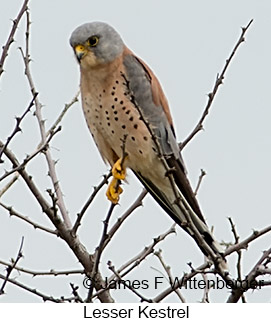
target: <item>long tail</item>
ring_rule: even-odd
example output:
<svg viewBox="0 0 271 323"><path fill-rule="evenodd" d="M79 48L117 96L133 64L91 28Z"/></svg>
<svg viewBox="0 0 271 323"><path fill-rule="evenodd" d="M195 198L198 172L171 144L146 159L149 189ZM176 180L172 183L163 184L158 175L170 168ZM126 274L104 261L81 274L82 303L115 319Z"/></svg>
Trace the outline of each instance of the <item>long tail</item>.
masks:
<svg viewBox="0 0 271 323"><path fill-rule="evenodd" d="M181 198L184 202L184 208L181 208L179 204L174 202L175 198L172 188L171 195L163 190L151 180L134 171L135 174L148 191L164 210L170 215L172 219L188 233L195 241L204 254L208 257L210 257L210 252L220 258L223 253L223 249L219 243L215 239L213 235L208 228L191 187L185 174L181 164L174 158L173 158L167 160L169 167L174 169L173 173L174 181ZM187 219L189 216L190 224Z"/></svg>

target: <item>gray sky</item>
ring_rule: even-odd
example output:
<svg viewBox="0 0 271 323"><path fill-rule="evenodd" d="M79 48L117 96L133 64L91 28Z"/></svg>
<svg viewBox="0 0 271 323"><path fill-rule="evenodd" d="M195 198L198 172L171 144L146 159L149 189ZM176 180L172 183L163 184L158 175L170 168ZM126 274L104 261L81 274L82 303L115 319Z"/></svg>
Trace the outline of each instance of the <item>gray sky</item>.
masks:
<svg viewBox="0 0 271 323"><path fill-rule="evenodd" d="M164 1L156 0L74 1L43 1L30 1L32 72L40 100L44 104L43 113L48 128L61 111L65 103L69 102L77 91L79 82L79 71L68 41L72 31L82 23L100 20L111 24L119 31L127 45L150 65L160 80L170 104L178 139L182 140L188 135L199 119L207 101L207 94L212 88L216 75L222 68L240 34L240 27L246 25L252 17L254 22L247 34L246 41L239 50L218 93L205 126L205 131L197 135L183 152L192 185L196 185L202 167L207 173L198 196L200 204L208 224L215 226L215 235L219 240L228 241L233 239L227 217L233 218L241 238L245 238L255 229L260 229L270 224L270 166L271 162L270 139L271 100L270 95L270 67L271 47L270 38L271 22L270 18L271 4L269 0L255 1L186 1L178 0ZM107 168L103 163L88 131L81 109L81 105L77 104L69 112L62 123L63 130L53 139L52 154L58 161L57 170L70 214L73 220L90 194L91 187L98 184ZM24 257L19 264L24 267L39 270L54 269L58 270L79 268L77 261L63 242L42 232L33 229L17 219L11 218L0 208L0 259L7 260L16 255L22 234L25 238ZM138 209L127 221L103 255L101 268L104 276L110 275L105 263L110 260L118 267L151 243L152 238L167 230L173 222L149 196L144 203L144 208ZM0 79L0 138L4 141L14 128L14 117L22 114L31 99L18 46L24 46L25 19L23 20L16 35L16 43L12 45L5 67L6 72ZM165 260L176 276L189 269L185 263L191 260L194 266L201 264L202 258L194 242L179 228L177 236L171 236L160 245L164 252ZM102 228L102 222L109 206L103 190L86 215L79 234L89 251L93 251L98 243ZM42 224L50 225L21 180L2 198L5 203L13 206L21 213ZM48 294L58 296L70 294L69 282L77 282L83 295L82 280L73 277L52 279L34 278L16 273L17 279ZM35 117L29 114L22 124L23 133L16 136L10 146L21 160L35 149L40 137ZM2 2L0 14L0 45L4 44L11 27L11 18L15 18L23 0L14 0ZM269 235L252 244L243 257L243 270L246 274L260 256L262 251L269 247L271 240ZM142 189L131 173L112 222L128 207ZM27 167L42 191L46 191L50 184L44 159L41 155ZM40 302L41 300L15 287L7 286L7 295L1 296L0 302ZM129 279L149 279L158 274L151 267L162 270L155 257L150 257ZM248 299L252 302L270 302L270 288L260 292L248 293ZM118 301L136 301L134 295L127 292L113 294ZM227 291L211 293L211 301L222 302L227 298ZM202 296L194 291L185 294L188 301L198 301ZM147 296L154 296L158 292L150 289L146 292ZM230 267L235 264L236 259L233 255L229 260ZM173 294L166 301L179 301Z"/></svg>

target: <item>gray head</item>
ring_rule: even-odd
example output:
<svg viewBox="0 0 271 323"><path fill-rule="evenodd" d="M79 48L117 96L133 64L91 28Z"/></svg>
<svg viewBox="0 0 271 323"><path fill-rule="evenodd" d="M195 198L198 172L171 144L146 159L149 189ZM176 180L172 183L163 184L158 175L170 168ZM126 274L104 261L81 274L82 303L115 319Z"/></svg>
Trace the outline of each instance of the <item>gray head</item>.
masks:
<svg viewBox="0 0 271 323"><path fill-rule="evenodd" d="M112 27L105 23L101 22L93 22L84 24L76 28L73 32L70 38L70 43L74 50L79 62L80 62L83 57L88 56L90 57L93 65L100 63L107 63L112 61L123 52L124 44L119 34Z"/></svg>

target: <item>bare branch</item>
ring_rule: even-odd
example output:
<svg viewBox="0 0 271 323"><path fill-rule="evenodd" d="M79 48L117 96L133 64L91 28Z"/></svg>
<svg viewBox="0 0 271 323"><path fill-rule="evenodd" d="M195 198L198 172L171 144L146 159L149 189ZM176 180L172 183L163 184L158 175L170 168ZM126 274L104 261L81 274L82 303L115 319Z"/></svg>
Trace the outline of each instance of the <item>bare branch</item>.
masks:
<svg viewBox="0 0 271 323"><path fill-rule="evenodd" d="M206 173L202 168L201 170L201 174L199 176L198 182L194 192L195 197L197 195L202 182L203 178L206 174Z"/></svg>
<svg viewBox="0 0 271 323"><path fill-rule="evenodd" d="M140 265L140 263L150 255L154 253L154 248L157 244L161 242L169 235L173 233L176 233L175 228L175 223L172 227L164 233L158 236L157 238L153 239L153 240L152 244L146 247L137 255L121 266L116 272L121 275L122 278L132 271L135 268ZM92 298L100 296L103 292L109 289L109 285L108 287L101 290L94 294ZM116 279L116 275L112 275L108 280L108 281L112 281ZM128 268L124 273L122 272L127 268ZM132 266L129 268L127 267Z"/></svg>
<svg viewBox="0 0 271 323"><path fill-rule="evenodd" d="M224 254L226 256L241 249L246 249L250 243L259 237L271 231L271 225L261 230L254 230L252 234L247 238L240 242L234 245L227 248Z"/></svg>
<svg viewBox="0 0 271 323"><path fill-rule="evenodd" d="M193 269L190 273L186 273L177 281L175 281L173 285L169 287L161 293L154 298L153 301L155 303L159 303L177 289L186 284L186 282L198 274L203 272L206 269L211 267L212 263L211 261L207 260L206 262L194 270Z"/></svg>
<svg viewBox="0 0 271 323"><path fill-rule="evenodd" d="M237 276L239 281L242 281L242 276L241 263L242 253L241 249L237 251L238 257L236 266L237 272ZM231 218L229 217L228 219L230 223L231 227L231 229L233 233L235 240L235 244L238 244L240 238L238 234L237 233L235 226ZM245 303L246 303L245 297L246 296L242 295L242 302Z"/></svg>
<svg viewBox="0 0 271 323"><path fill-rule="evenodd" d="M14 266L14 269L20 272L31 275L34 277L39 276L66 276L73 275L84 274L84 270L75 270L57 271L53 269L52 269L48 271L35 271L27 269L22 267L16 266ZM11 266L12 265L11 263L0 260L0 264L7 266Z"/></svg>
<svg viewBox="0 0 271 323"><path fill-rule="evenodd" d="M22 169L24 169L27 164L35 157L41 152L46 151L46 150L48 147L48 145L56 133L57 134L60 130L61 132L61 127L58 127L55 131L50 134L50 135L42 145L38 145L40 146L31 154L26 157L21 164L19 164L15 167L11 168L13 169L9 171L4 173L5 174L0 177L0 182L7 177L16 172L18 172ZM0 141L0 147L3 147L4 144Z"/></svg>
<svg viewBox="0 0 271 323"><path fill-rule="evenodd" d="M17 17L13 20L13 25L12 27L6 43L3 47L2 56L1 54L0 63L0 78L4 70L4 64L7 57L10 46L14 41L14 36L20 21L22 17L26 11L29 0L25 0L19 12Z"/></svg>
<svg viewBox="0 0 271 323"><path fill-rule="evenodd" d="M71 229L71 222L63 198L63 194L61 190L60 185L56 172L55 163L53 160L49 149L45 151L45 155L49 170L49 175L51 179L56 193L57 199L57 203L61 213L63 219L67 227ZM27 10L26 40L26 44L25 55L21 47L19 48L21 52L25 66L25 72L31 91L33 95L37 92L35 88L34 82L31 74L30 67L29 39L30 31L29 33L30 27L30 22L29 13ZM45 122L43 119L41 111L42 106L40 102L36 96L35 101L35 105L36 109L35 114L37 118L41 136L41 140L42 144L46 142Z"/></svg>
<svg viewBox="0 0 271 323"><path fill-rule="evenodd" d="M162 251L160 248L158 252L157 250L154 254L159 260L161 264L166 272L168 277L168 280L171 287L172 283L173 285L174 279L172 275L170 266L166 265L166 264L162 256ZM186 302L185 299L181 293L177 288L175 291L175 292L178 297L182 303L184 303Z"/></svg>
<svg viewBox="0 0 271 323"><path fill-rule="evenodd" d="M30 112L31 108L34 104L34 101L38 94L39 93L35 93L32 99L24 113L23 113L21 117L16 117L16 124L14 129L11 135L8 137L6 142L4 146L1 147L0 152L0 163L4 162L3 161L2 159L1 161L1 157L4 151L4 150L15 136L17 133L21 131L20 125L25 116Z"/></svg>
<svg viewBox="0 0 271 323"><path fill-rule="evenodd" d="M0 190L0 200L1 198L8 190L18 179L19 177L19 173L16 173L12 179Z"/></svg>
<svg viewBox="0 0 271 323"><path fill-rule="evenodd" d="M148 193L144 188L142 192L135 201L123 215L117 219L117 221L112 227L109 231L102 247L103 248L105 248L109 242L110 242L114 235L123 223L134 210L139 207L142 206L142 202L144 198L147 194Z"/></svg>
<svg viewBox="0 0 271 323"><path fill-rule="evenodd" d="M9 278L12 272L21 258L23 257L22 251L24 239L24 237L23 236L21 242L17 256L15 260L12 260L12 264L10 265L6 268L7 274L5 278L1 288L0 289L0 295L4 294L4 289L6 285L9 280Z"/></svg>
<svg viewBox="0 0 271 323"><path fill-rule="evenodd" d="M201 302L204 303L208 303L210 302L209 299L210 285L209 287L207 275L204 273L202 273L202 277L205 283L205 286L203 295L202 300Z"/></svg>
<svg viewBox="0 0 271 323"><path fill-rule="evenodd" d="M74 285L73 283L70 283L70 285L72 289L72 293L74 296L74 301L77 303L83 303L83 301L79 294L78 295L78 291L79 287Z"/></svg>
<svg viewBox="0 0 271 323"><path fill-rule="evenodd" d="M104 248L103 247L104 242L106 239L107 235L107 231L109 223L109 221L112 215L114 209L117 205L118 204L111 203L110 208L106 217L107 218L103 221L104 223L104 227L100 242L96 250L94 257L94 262L92 271L90 277L93 283L94 282L95 284L97 273L98 273L99 265L102 253ZM89 289L88 296L86 302L90 302L92 298L94 288L94 284L92 283Z"/></svg>
<svg viewBox="0 0 271 323"><path fill-rule="evenodd" d="M17 286L25 290L42 298L44 302L45 301L49 301L59 303L63 302L63 299L58 299L51 297L53 296L48 296L42 293L35 289L33 289L21 283L20 283L14 279L8 278L8 282ZM1 274L0 275L0 279L5 279L5 276Z"/></svg>
<svg viewBox="0 0 271 323"><path fill-rule="evenodd" d="M35 198L41 207L43 211L54 225L55 226L60 237L66 242L82 265L85 270L86 274L90 275L92 271L93 265L93 258L87 251L84 245L80 241L77 236L72 235L60 218L54 214L49 203L45 199L35 184L32 177L23 168L18 171ZM14 155L7 147L4 152L13 165L14 167L18 167L19 163L15 155ZM95 289L98 291L103 289L104 284L104 280L99 272L96 276ZM102 294L98 295L99 299L103 302L113 302L112 298L109 291L104 291Z"/></svg>
<svg viewBox="0 0 271 323"><path fill-rule="evenodd" d="M246 282L248 286L251 286L253 282L255 282L256 277L260 275L261 275L261 271L260 267L268 258L268 261L270 261L271 249L271 248L264 252L262 256L255 265L246 277ZM227 303L237 303L242 296L246 290L241 286L240 288L233 289L227 301Z"/></svg>
<svg viewBox="0 0 271 323"><path fill-rule="evenodd" d="M58 234L56 230L52 230L43 226L38 224L31 220L27 217L21 214L16 211L11 207L6 205L1 202L0 201L0 206L7 210L8 211L10 216L14 216L26 222L34 227L34 229L39 229L48 233L55 234L53 235L58 235Z"/></svg>
<svg viewBox="0 0 271 323"><path fill-rule="evenodd" d="M137 297L139 297L141 302L152 302L151 300L146 298L135 289L124 281L120 275L115 269L111 261L108 261L108 267L114 274L117 278L117 281L121 283L127 288L133 292Z"/></svg>
<svg viewBox="0 0 271 323"><path fill-rule="evenodd" d="M57 127L62 120L65 115L70 108L77 102L78 102L78 98L80 93L80 90L79 90L71 101L70 103L65 104L64 109L63 109L58 117L54 123L46 133L46 137L48 137L52 131L53 133Z"/></svg>
<svg viewBox="0 0 271 323"><path fill-rule="evenodd" d="M106 175L103 175L103 179L101 183L98 186L94 187L94 191L93 192L85 204L80 212L80 213L77 214L77 218L75 223L72 229L72 233L75 235L81 223L83 216L94 199L97 194L104 185L108 183L108 179L112 176L111 171Z"/></svg>
<svg viewBox="0 0 271 323"><path fill-rule="evenodd" d="M179 144L180 150L182 150L194 137L197 133L203 129L203 125L206 118L208 114L215 97L216 94L220 85L223 84L224 79L227 71L231 62L235 55L239 47L245 40L245 35L248 29L252 23L253 19L247 24L247 26L242 28L242 31L240 36L229 57L226 61L226 62L220 74L218 74L213 88L212 92L208 94L208 101L206 106L200 119L195 127L189 135L183 142Z"/></svg>
<svg viewBox="0 0 271 323"><path fill-rule="evenodd" d="M175 227L176 225L175 224L169 228L166 232L153 239L153 241L151 245L145 247L140 253L131 259L120 267L117 272L122 273L122 277L123 277L132 271L135 267L139 266L140 263L149 256L149 255L154 253L154 247L159 243L164 240L167 236L173 233L176 233ZM114 279L114 277L110 277L109 281L110 280ZM128 268L124 273L122 272L127 268Z"/></svg>

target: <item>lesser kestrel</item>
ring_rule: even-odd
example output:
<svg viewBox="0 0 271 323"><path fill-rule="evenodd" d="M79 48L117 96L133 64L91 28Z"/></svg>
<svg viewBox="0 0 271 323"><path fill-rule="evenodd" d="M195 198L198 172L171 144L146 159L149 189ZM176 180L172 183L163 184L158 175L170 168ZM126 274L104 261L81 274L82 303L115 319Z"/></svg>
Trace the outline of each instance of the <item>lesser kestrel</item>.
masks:
<svg viewBox="0 0 271 323"><path fill-rule="evenodd" d="M150 68L130 50L126 46L118 33L108 24L100 22L93 22L81 25L72 33L70 41L80 66L81 76L81 93L83 109L88 126L103 159L111 165L113 178L107 190L107 196L113 203L117 203L122 190L120 184L126 175L126 167L130 168L154 198L172 218L178 224L193 237L205 254L209 255L209 247L216 255L221 253L221 247L215 241L206 224L197 201L187 178L185 168L176 139L173 123L167 100L158 80ZM203 246L202 238L208 247ZM201 240L195 231L201 236Z"/></svg>

